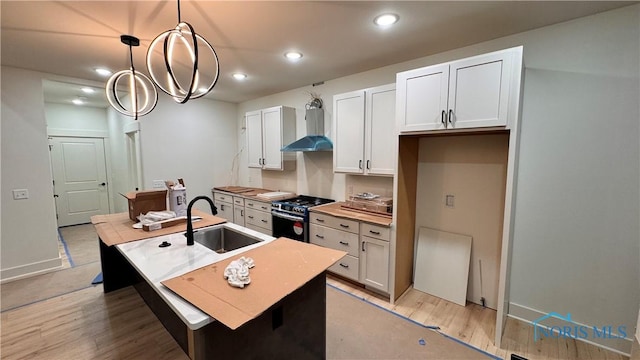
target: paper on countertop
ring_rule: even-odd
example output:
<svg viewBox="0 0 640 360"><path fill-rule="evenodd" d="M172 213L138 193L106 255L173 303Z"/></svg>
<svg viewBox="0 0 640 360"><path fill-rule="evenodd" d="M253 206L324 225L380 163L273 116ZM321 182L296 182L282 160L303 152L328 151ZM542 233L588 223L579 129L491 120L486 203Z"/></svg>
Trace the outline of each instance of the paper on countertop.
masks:
<svg viewBox="0 0 640 360"><path fill-rule="evenodd" d="M236 260L231 261L225 269L224 272L224 277L230 285L234 287L243 288L251 282L249 274L249 269L255 266L254 260L252 258L244 256Z"/></svg>

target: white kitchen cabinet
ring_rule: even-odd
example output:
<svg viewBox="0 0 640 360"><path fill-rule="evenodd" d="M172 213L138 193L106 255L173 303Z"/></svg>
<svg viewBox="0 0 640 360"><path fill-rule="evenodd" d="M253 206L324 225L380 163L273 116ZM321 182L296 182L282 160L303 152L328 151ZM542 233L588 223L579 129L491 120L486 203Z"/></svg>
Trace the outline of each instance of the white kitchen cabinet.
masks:
<svg viewBox="0 0 640 360"><path fill-rule="evenodd" d="M245 207L245 211L244 216L245 226L249 228L271 236L273 232L272 227L271 203L259 201L247 198L244 203Z"/></svg>
<svg viewBox="0 0 640 360"><path fill-rule="evenodd" d="M309 228L310 242L316 245L346 251L347 255L327 269L334 273L353 280L363 284L368 288L385 293L389 293L389 253L390 227L334 216L323 213L316 212L312 210L310 216L310 224Z"/></svg>
<svg viewBox="0 0 640 360"><path fill-rule="evenodd" d="M214 201L214 205L216 206L218 212L216 216L223 218L230 222L234 222L234 217L233 204L219 201Z"/></svg>
<svg viewBox="0 0 640 360"><path fill-rule="evenodd" d="M334 96L334 119L333 123L334 143L334 172L371 175L393 175L396 152L394 147L395 125L395 84L386 85L337 95Z"/></svg>
<svg viewBox="0 0 640 360"><path fill-rule="evenodd" d="M385 292L389 292L389 241L375 239L368 236L360 236L361 247L360 250L360 272L359 281L369 287Z"/></svg>
<svg viewBox="0 0 640 360"><path fill-rule="evenodd" d="M233 196L233 212L234 210L233 222L241 226L245 226L245 208L244 203L245 199L241 197L237 196Z"/></svg>
<svg viewBox="0 0 640 360"><path fill-rule="evenodd" d="M446 63L398 73L396 78L397 100L396 105L399 130L402 133L448 129L456 129L488 127L509 127L512 120L517 116L516 111L519 91L518 86L522 70L516 65L521 63L522 55L522 46Z"/></svg>
<svg viewBox="0 0 640 360"><path fill-rule="evenodd" d="M279 106L245 113L245 117L246 121L248 166L254 168L259 168L265 170L291 170L295 168L295 153L280 152L280 150L283 146L287 145L295 140L296 132L296 126L295 109L288 107Z"/></svg>

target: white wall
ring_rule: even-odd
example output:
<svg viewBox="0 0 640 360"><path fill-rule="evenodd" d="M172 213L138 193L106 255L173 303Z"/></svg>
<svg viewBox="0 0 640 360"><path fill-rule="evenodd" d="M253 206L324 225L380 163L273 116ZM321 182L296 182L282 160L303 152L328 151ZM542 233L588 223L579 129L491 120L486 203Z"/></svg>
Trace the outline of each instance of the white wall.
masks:
<svg viewBox="0 0 640 360"><path fill-rule="evenodd" d="M1 71L2 84L1 111L1 145L2 149L1 174L1 226L0 256L1 268L0 278L4 280L61 266L61 262L57 242L57 227L52 186L52 176L50 168L41 74L2 66ZM12 189L29 189L29 199L21 200L12 200Z"/></svg>
<svg viewBox="0 0 640 360"><path fill-rule="evenodd" d="M321 94L326 106L325 129L330 129L331 103L334 94L392 82L398 72L520 45L524 46L525 86L523 97L522 135L516 197L516 214L512 254L510 313L516 305L533 309L534 313L571 312L574 320L589 325L623 325L633 330L640 297L638 278L640 271L640 232L638 225L640 200L639 111L639 68L640 6L635 5L435 55L328 81L318 87L305 87L250 101L240 104L238 127L243 123L242 115L247 111L275 105L295 106L298 110L298 135L304 134L305 128L301 124L302 109L308 100L307 91L315 91ZM285 186L301 189L318 187L330 193L316 194L340 198L346 183L343 175L322 174L321 181L334 181L330 188L321 187L299 170L293 173L275 174L247 169L245 153L240 166L240 182L250 178L252 185ZM316 167L330 172L330 159L317 159L317 154L306 155L298 154L298 168ZM241 133L238 143L245 144Z"/></svg>
<svg viewBox="0 0 640 360"><path fill-rule="evenodd" d="M149 114L139 119L141 126L142 165L145 190L153 187L153 180L171 180L184 179L187 189L188 201L199 195L212 196L211 190L214 186L228 184L232 181L232 166L237 147L236 121L237 117L237 104L203 99L192 100L184 104L178 104L166 95L161 93L157 107ZM195 207L210 212L209 205L200 200Z"/></svg>
<svg viewBox="0 0 640 360"><path fill-rule="evenodd" d="M50 103L45 103L45 115L48 128L53 129L67 131L85 130L89 132L94 131L108 132L107 110L103 108Z"/></svg>

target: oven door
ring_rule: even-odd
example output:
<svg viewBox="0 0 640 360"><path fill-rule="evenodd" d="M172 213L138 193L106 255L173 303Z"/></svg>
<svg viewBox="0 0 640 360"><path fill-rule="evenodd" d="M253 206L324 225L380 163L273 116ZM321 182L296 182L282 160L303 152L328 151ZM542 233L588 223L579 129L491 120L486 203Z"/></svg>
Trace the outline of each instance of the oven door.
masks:
<svg viewBox="0 0 640 360"><path fill-rule="evenodd" d="M279 212L272 211L272 223L273 231L272 236L277 237L286 237L295 240L306 242L308 242L308 225L304 220L304 218Z"/></svg>

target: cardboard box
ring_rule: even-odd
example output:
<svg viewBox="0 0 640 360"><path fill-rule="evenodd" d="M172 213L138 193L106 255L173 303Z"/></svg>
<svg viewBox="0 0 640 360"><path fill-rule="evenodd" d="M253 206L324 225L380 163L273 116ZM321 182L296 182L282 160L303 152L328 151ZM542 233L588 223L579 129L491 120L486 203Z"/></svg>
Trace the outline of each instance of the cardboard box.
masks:
<svg viewBox="0 0 640 360"><path fill-rule="evenodd" d="M150 211L162 211L167 210L166 200L167 190L154 190L131 192L121 195L128 199L129 218L135 222L138 222L137 216L141 214L145 214Z"/></svg>

